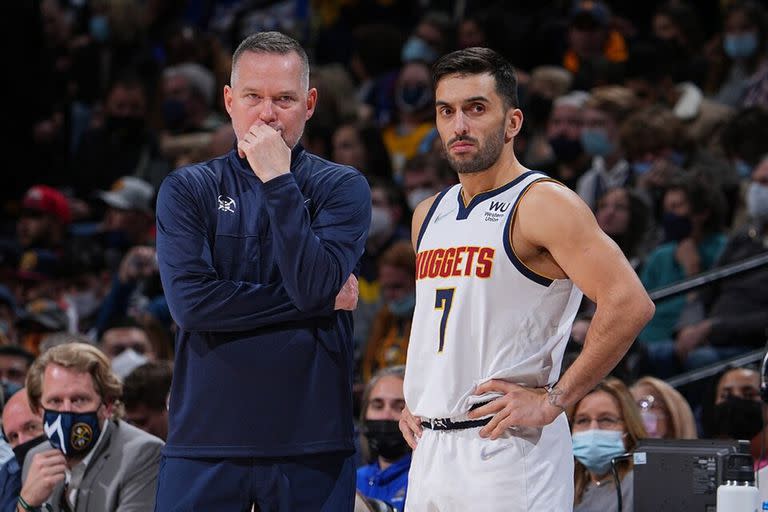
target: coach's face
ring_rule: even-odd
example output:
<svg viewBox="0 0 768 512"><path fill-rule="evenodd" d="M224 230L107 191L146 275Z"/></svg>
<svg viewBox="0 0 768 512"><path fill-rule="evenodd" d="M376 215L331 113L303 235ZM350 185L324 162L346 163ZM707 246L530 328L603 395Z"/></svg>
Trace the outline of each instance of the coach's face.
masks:
<svg viewBox="0 0 768 512"><path fill-rule="evenodd" d="M299 56L294 52L283 54L245 52L240 56L230 85L224 87L225 106L232 120L232 125L239 141L254 124L266 124L280 132L288 147L293 148L300 140L307 120L313 115L317 99L317 89L309 89L302 62Z"/></svg>

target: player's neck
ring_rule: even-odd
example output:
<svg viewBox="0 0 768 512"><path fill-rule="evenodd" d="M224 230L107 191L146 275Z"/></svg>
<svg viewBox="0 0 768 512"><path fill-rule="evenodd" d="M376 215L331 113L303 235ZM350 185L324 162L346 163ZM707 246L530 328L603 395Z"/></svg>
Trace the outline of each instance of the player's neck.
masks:
<svg viewBox="0 0 768 512"><path fill-rule="evenodd" d="M503 151L499 159L490 167L483 171L472 173L461 173L458 175L462 188L462 196L467 204L475 195L498 188L508 183L527 171L517 159L512 151Z"/></svg>

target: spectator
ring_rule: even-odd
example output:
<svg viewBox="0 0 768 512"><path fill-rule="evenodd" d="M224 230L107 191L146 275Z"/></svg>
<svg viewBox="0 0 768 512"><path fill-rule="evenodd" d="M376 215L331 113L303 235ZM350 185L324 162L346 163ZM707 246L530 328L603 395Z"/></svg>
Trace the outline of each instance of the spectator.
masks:
<svg viewBox="0 0 768 512"><path fill-rule="evenodd" d="M645 259L648 248L649 228L651 221L650 209L640 196L631 189L620 187L614 187L608 189L597 201L595 216L599 226L620 248L634 269L639 272Z"/></svg>
<svg viewBox="0 0 768 512"><path fill-rule="evenodd" d="M663 197L663 243L649 254L641 272L641 280L647 290L654 290L690 277L711 268L722 252L726 242L726 236L722 231L724 202L719 191L700 177L693 175L686 175L669 183ZM663 342L659 349L672 339L686 301L683 295L660 301L653 318L640 333L639 339L648 345L654 359L654 344ZM661 378L668 376L667 370L659 368Z"/></svg>
<svg viewBox="0 0 768 512"><path fill-rule="evenodd" d="M404 64L414 61L420 61L430 65L442 55L453 49L455 37L455 25L448 13L440 11L432 10L427 12L421 17L401 51L401 59Z"/></svg>
<svg viewBox="0 0 768 512"><path fill-rule="evenodd" d="M573 436L575 464L574 473L574 512L582 512L598 510L609 512L617 510L616 488L611 470L611 459L634 449L639 439L647 436L636 405L625 384L619 379L608 377L574 405L569 416ZM620 481L623 507L624 512L631 512L633 501L633 465L631 459L618 461L616 465Z"/></svg>
<svg viewBox="0 0 768 512"><path fill-rule="evenodd" d="M410 210L414 211L420 202L438 193L449 186L457 183L457 176L444 157L428 154L418 154L406 162L403 169L402 186Z"/></svg>
<svg viewBox="0 0 768 512"><path fill-rule="evenodd" d="M722 43L715 51L710 64L706 91L708 95L717 101L735 108L740 108L743 104L752 77L759 71L761 65L765 63L768 37L768 24L764 7L760 3L749 0L741 1L729 3L724 13Z"/></svg>
<svg viewBox="0 0 768 512"><path fill-rule="evenodd" d="M630 390L639 408L645 429L649 438L676 439L694 439L698 437L696 424L692 409L683 395L663 380L650 376L643 376L634 383Z"/></svg>
<svg viewBox="0 0 768 512"><path fill-rule="evenodd" d="M364 382L369 381L377 370L386 366L401 365L405 363L411 324L415 302L415 254L409 241L401 240L390 246L381 256L378 263L378 282L384 304L375 316L366 345L361 367L362 378Z"/></svg>
<svg viewBox="0 0 768 512"><path fill-rule="evenodd" d="M62 192L54 188L44 185L36 185L27 190L21 202L22 210L16 227L17 239L21 248L26 249L47 249L55 251L59 250L66 240L67 228L71 221L71 213L68 201Z"/></svg>
<svg viewBox="0 0 768 512"><path fill-rule="evenodd" d="M168 417L167 400L170 389L172 377L172 365L166 361L150 361L132 370L124 379L123 400L125 407L125 421L163 440L167 439L168 427Z"/></svg>
<svg viewBox="0 0 768 512"><path fill-rule="evenodd" d="M34 359L34 355L21 347L16 345L0 345L0 377L4 391L10 389L11 384L16 387L14 391L24 386L27 373ZM13 393L6 393L6 398Z"/></svg>
<svg viewBox="0 0 768 512"><path fill-rule="evenodd" d="M34 362L27 379L27 392L32 410L41 415L49 440L29 452L23 468L22 487L19 499L20 506L40 507L47 503L57 510L67 507L72 510L100 512L130 509L137 510L153 510L162 441L120 420L122 413L120 401L123 386L110 369L107 357L93 346L79 343L68 343L50 349ZM70 477L65 479L65 467Z"/></svg>
<svg viewBox="0 0 768 512"><path fill-rule="evenodd" d="M18 335L16 327L16 322L21 312L18 306L16 299L10 289L4 285L0 285L0 345L14 345L18 343Z"/></svg>
<svg viewBox="0 0 768 512"><path fill-rule="evenodd" d="M156 359L155 351L147 331L138 321L129 317L125 317L112 322L104 332L100 340L100 348L110 360L112 371L123 379L136 368L142 365L148 361L152 361Z"/></svg>
<svg viewBox="0 0 768 512"><path fill-rule="evenodd" d="M27 303L23 316L17 324L20 335L20 346L35 356L41 353L41 346L48 336L61 332L70 332L69 320L64 308L59 302L45 298L38 298Z"/></svg>
<svg viewBox="0 0 768 512"><path fill-rule="evenodd" d="M583 119L584 124L581 134L581 144L585 152L592 157L591 168L578 179L576 190L580 197L594 210L598 199L610 187L625 187L630 184L632 175L621 145L618 128L635 108L636 103L634 95L630 89L618 86L605 86L592 89L590 97L585 104Z"/></svg>
<svg viewBox="0 0 768 512"><path fill-rule="evenodd" d="M370 463L357 469L357 489L367 497L385 501L397 510L403 510L407 489L408 472L411 460L411 451L400 432L398 424L405 401L403 391L404 365L397 365L379 369L373 377L368 381L363 395L361 421Z"/></svg>
<svg viewBox="0 0 768 512"><path fill-rule="evenodd" d="M652 32L655 39L663 44L668 50L676 55L684 77L701 89L703 85L707 71L708 63L701 50L704 44L704 32L701 26L698 14L692 5L686 1L664 2L655 9L652 20Z"/></svg>
<svg viewBox="0 0 768 512"><path fill-rule="evenodd" d="M33 413L29 404L26 389L22 388L8 399L2 411L3 436L13 450L13 456L0 467L0 509L4 512L17 511L18 498L21 487L21 477L25 457L29 450L45 441L43 424L39 416Z"/></svg>
<svg viewBox="0 0 768 512"><path fill-rule="evenodd" d="M386 179L393 179L391 160L379 127L369 122L352 120L341 123L332 134L332 149L331 156L332 160L338 163L351 166L360 171L369 178Z"/></svg>
<svg viewBox="0 0 768 512"><path fill-rule="evenodd" d="M587 169L590 163L590 156L585 154L581 142L581 135L584 123L584 107L590 95L583 91L572 91L555 99L547 124L546 134L550 148L550 162L551 174L571 189L575 189L577 181Z"/></svg>

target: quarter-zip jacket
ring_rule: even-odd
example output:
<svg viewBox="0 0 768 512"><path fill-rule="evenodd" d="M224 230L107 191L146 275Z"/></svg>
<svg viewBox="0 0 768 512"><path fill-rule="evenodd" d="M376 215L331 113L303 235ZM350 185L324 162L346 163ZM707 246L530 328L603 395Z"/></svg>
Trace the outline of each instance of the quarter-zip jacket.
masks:
<svg viewBox="0 0 768 512"><path fill-rule="evenodd" d="M178 325L169 415L169 435L164 453L169 456L200 457L271 457L353 449L352 373L353 359L351 312L334 311L335 298L350 274L356 272L370 225L371 195L366 179L356 170L324 160L297 147L291 153L291 172L262 183L234 149L224 156L209 161L180 168L167 176L160 187L157 202L157 251L161 279L171 314Z"/></svg>

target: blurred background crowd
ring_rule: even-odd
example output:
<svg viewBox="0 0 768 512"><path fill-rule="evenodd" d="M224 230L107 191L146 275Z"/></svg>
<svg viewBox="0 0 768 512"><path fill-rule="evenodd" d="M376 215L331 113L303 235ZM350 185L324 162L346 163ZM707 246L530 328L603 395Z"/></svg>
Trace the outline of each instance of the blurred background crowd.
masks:
<svg viewBox="0 0 768 512"><path fill-rule="evenodd" d="M414 302L415 256L410 241L410 213L420 201L457 182L435 130L430 65L445 52L472 46L491 46L517 66L524 125L514 144L519 160L530 168L544 171L577 192L593 210L598 224L618 244L650 291L768 251L768 2L727 0L668 1L316 0L38 0L5 5L24 51L11 52L9 65L17 81L12 97L23 113L13 118L7 140L22 162L21 170L7 171L0 195L0 374L5 401L22 386L30 363L49 347L76 340L96 345L111 359L114 372L125 381L126 419L162 438L166 432L165 405L172 371L174 326L160 286L154 248L154 201L161 180L180 165L211 158L231 150L235 139L223 103L222 87L228 82L232 49L250 32L280 30L303 42L311 59L311 86L319 89L319 104L301 143L315 154L355 167L369 179L372 192L372 221L360 272L360 300L355 320L359 420L396 420L403 405L400 367L405 361ZM762 426L758 373L751 367L732 371L743 383L726 387L721 373L680 394L664 380L765 346L768 326L768 270L763 267L657 303L656 314L608 382L587 397L607 398L614 409L599 426L632 425L631 437L759 436ZM595 307L584 299L566 355L566 365L579 351ZM406 450L379 430L374 452L398 461ZM397 401L372 400L372 377L383 370ZM590 489L576 467L577 499L588 498ZM578 418L579 403L571 420L575 432L586 424ZM360 464L377 461L366 448ZM632 411L622 406L630 388ZM621 419L637 414L638 423Z"/></svg>

